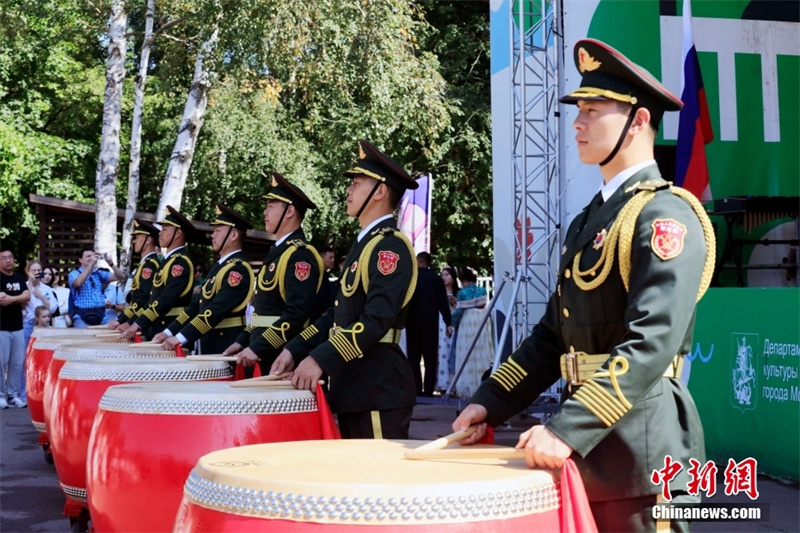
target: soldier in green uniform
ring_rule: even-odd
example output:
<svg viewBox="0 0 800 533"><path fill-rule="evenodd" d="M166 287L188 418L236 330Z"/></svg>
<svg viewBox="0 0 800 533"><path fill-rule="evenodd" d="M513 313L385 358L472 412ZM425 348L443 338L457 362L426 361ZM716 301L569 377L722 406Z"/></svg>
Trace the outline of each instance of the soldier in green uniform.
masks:
<svg viewBox="0 0 800 533"><path fill-rule="evenodd" d="M133 278L130 290L130 300L125 310L120 313L116 320L112 320L108 325L110 329L121 329L132 323L144 309L149 301L154 277L159 268L159 259L156 248L160 231L158 227L145 220L134 219L133 223L134 227L133 232L134 237L133 252L141 258Z"/></svg>
<svg viewBox="0 0 800 533"><path fill-rule="evenodd" d="M237 355L238 362L246 367L251 367L258 362L262 375L267 375L273 362L287 342L308 326L309 314L321 284L321 275L324 270L321 258L314 247L308 243L301 225L307 211L317 207L300 188L292 184L280 174L275 172L272 179L272 189L263 197L266 202L264 213L265 230L275 235L276 241L268 254L258 275L253 301L254 311L248 326L234 343L229 345L223 353Z"/></svg>
<svg viewBox="0 0 800 533"><path fill-rule="evenodd" d="M254 273L241 252L247 230L252 228L252 224L238 213L221 203L216 203L216 219L212 223L214 230L211 236L212 249L220 258L209 271L200 291L200 298L191 303L165 330L154 336L153 342L161 342L164 349L170 350L179 345L190 345L199 340L201 354L218 354L230 345L245 328L245 312L254 284Z"/></svg>
<svg viewBox="0 0 800 533"><path fill-rule="evenodd" d="M715 244L712 228L703 208L693 196L663 180L654 159L654 141L663 111L678 111L683 103L640 67L606 44L587 38L576 43L573 57L582 76L581 87L560 100L578 105L578 115L573 124L582 163L599 165L604 180L594 201L571 223L565 238L556 293L552 294L543 317L520 347L486 380L452 426L457 431L478 423L478 431L463 442L470 445L483 435L487 424L495 426L528 406L537 396L561 377L567 380L563 401L550 420L521 434L517 448L524 448L529 467L558 468L571 456L580 470L599 531L657 531L650 511L661 495L662 486L651 481L652 472L664 469L666 455L685 466L671 483L673 503L698 504L700 497L687 494L689 459L704 462L703 430L693 399L680 377L684 355L690 351L696 303L707 288L713 271ZM689 530L686 521L663 525L675 531Z"/></svg>
<svg viewBox="0 0 800 533"><path fill-rule="evenodd" d="M154 276L150 299L141 314L129 326L122 330L120 336L124 338L133 338L136 332L141 330L146 338L150 339L157 333L163 331L169 321L181 314L190 301L193 279L193 264L186 252L185 246L187 242L198 238L198 233L190 221L171 206L167 206L168 213L160 223L162 227L159 234L159 246L168 250L163 258L159 269Z"/></svg>
<svg viewBox="0 0 800 533"><path fill-rule="evenodd" d="M290 342L273 365L272 374L296 367L291 380L296 388L311 389L325 372L330 378L330 407L338 416L339 429L343 438L378 438L407 439L411 415L416 401L414 381L410 366L398 344L405 322L408 305L416 287L417 273L415 253L408 239L397 230L393 212L406 189L416 189L418 185L400 165L365 141L360 141L360 161L343 175L353 180L347 190L347 214L358 219L362 229L345 260L334 308Z"/></svg>

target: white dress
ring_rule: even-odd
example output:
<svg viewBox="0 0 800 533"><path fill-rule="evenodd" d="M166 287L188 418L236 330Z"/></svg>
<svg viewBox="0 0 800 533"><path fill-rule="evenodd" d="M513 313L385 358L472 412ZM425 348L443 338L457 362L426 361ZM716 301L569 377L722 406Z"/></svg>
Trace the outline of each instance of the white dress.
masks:
<svg viewBox="0 0 800 533"><path fill-rule="evenodd" d="M468 399L476 392L481 383L484 373L491 368L494 359L493 348L492 322L490 318L481 330L474 348L456 384L454 392L459 398ZM484 290L483 293L469 303L459 300L459 306L483 303L482 307L465 307L457 331L457 337L455 353L456 374L464 360L486 312L485 306L486 302L486 295Z"/></svg>
<svg viewBox="0 0 800 533"><path fill-rule="evenodd" d="M435 390L446 391L450 383L450 377L448 369L448 360L452 342L452 338L447 337L446 332L447 328L440 313L439 316L438 355L437 381L436 381Z"/></svg>

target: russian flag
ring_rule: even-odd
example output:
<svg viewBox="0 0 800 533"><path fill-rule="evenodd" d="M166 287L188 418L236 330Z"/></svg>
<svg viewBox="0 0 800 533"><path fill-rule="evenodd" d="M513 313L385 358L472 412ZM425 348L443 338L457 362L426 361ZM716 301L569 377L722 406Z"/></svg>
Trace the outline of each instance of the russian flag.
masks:
<svg viewBox="0 0 800 533"><path fill-rule="evenodd" d="M714 136L709 114L697 53L693 40L691 5L690 0L683 0L683 55L684 59L682 100L685 104L680 112L676 159L676 184L690 191L703 203L712 200L705 150L705 145L712 141Z"/></svg>

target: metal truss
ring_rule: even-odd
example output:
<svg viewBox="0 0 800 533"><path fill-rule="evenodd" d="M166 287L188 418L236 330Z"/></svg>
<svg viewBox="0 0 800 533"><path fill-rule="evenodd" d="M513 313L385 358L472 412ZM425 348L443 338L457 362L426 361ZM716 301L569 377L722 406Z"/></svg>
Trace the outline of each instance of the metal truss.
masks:
<svg viewBox="0 0 800 533"><path fill-rule="evenodd" d="M510 318L515 347L527 334L543 313L549 296L556 288L557 273L561 238L561 218L560 201L563 191L560 169L559 115L558 108L559 87L563 84L563 57L561 0L516 0L511 8L512 72L512 109L513 117L512 156L515 220L515 276L521 276L522 285L517 293Z"/></svg>

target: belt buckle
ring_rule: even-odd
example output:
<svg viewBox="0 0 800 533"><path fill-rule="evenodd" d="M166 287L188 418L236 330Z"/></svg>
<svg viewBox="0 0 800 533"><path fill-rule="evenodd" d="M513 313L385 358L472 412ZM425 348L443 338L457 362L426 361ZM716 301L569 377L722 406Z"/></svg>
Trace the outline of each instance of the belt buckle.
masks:
<svg viewBox="0 0 800 533"><path fill-rule="evenodd" d="M565 364L567 373L568 383L573 386L577 386L582 384L580 377L578 363L578 356L585 353L583 352L570 352L565 355Z"/></svg>

